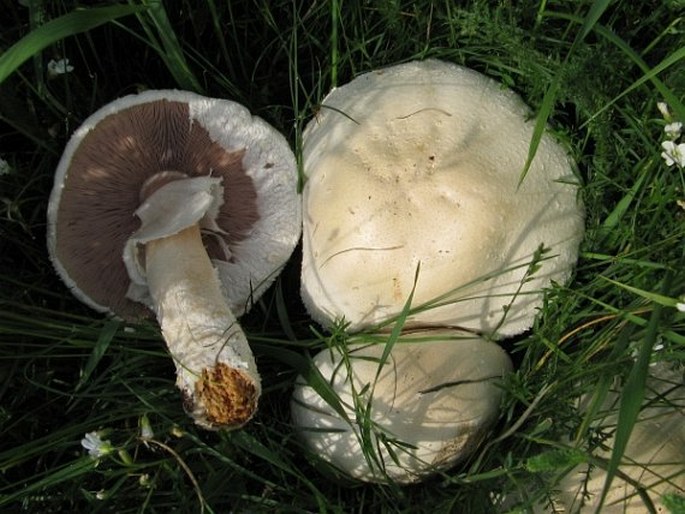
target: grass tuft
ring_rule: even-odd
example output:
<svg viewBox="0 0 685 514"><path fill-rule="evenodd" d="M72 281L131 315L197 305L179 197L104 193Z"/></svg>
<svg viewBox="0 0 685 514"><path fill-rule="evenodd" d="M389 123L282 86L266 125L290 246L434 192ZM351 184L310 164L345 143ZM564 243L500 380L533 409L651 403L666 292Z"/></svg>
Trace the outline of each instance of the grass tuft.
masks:
<svg viewBox="0 0 685 514"><path fill-rule="evenodd" d="M605 465L614 480L620 477L619 458L643 405L646 378L656 361L682 370L685 363L685 245L685 169L667 164L661 154L667 121L685 122L685 19L682 0L620 2L585 0L354 1L247 0L242 2L141 1L86 7L74 0L7 2L0 18L0 468L0 510L10 512L206 512L380 513L401 512L522 512L551 499L560 478L577 463L590 460L608 436L599 426L606 399L619 384L625 393L613 411L619 418L613 455ZM488 440L468 460L422 484L406 487L354 483L334 472L298 440L289 417L290 394L295 380L304 380L343 414L339 399L311 363L311 356L330 348L343 349L352 340L343 321L327 332L310 320L299 298L299 255L295 255L274 286L242 320L263 375L264 395L256 420L239 432L210 433L191 425L174 384L174 368L154 323L129 324L95 314L77 301L55 275L45 247L45 211L56 165L69 136L90 113L115 98L149 88L180 88L238 101L282 131L300 158L303 126L316 115L327 92L365 71L425 57L443 59L483 72L520 94L536 114L536 132L530 145L530 159L546 126L566 145L576 164L588 229L572 281L550 287L533 330L501 343L515 361L516 370L505 382L501 417ZM399 454L404 444L373 425L364 391L358 391L357 415L365 422L366 457L377 467L379 444ZM112 452L93 458L80 443L92 431L111 444ZM683 495L667 494L662 503L673 512L683 512ZM64 60L64 73L48 71L48 62ZM379 338L363 333L353 340L378 344ZM660 114L659 102L668 104L671 120ZM390 350L398 334L383 335ZM660 498L646 489L652 503Z"/></svg>

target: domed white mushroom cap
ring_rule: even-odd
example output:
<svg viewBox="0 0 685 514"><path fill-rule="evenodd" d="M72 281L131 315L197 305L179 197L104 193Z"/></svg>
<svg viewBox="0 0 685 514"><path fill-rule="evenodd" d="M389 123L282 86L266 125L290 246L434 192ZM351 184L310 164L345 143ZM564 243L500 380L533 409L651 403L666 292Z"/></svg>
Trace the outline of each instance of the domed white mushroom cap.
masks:
<svg viewBox="0 0 685 514"><path fill-rule="evenodd" d="M294 423L307 446L320 457L351 477L365 481L411 483L452 465L473 451L486 435L488 430L497 418L502 391L496 382L512 368L509 357L498 345L457 330L421 332L402 337L394 346L387 360L382 363L385 344L364 345L352 343L343 352L339 349L324 350L314 357L314 364L338 397L345 413L345 418L301 377L297 379L291 405Z"/></svg>
<svg viewBox="0 0 685 514"><path fill-rule="evenodd" d="M440 299L439 306L412 314L406 325L450 325L508 336L531 327L544 288L552 281L565 282L575 261L583 230L583 215L571 162L563 148L545 134L523 183L518 185L527 158L534 122L520 98L481 74L452 64L431 60L404 64L365 74L332 91L304 132L303 163L307 180L303 195L303 246L302 297L311 315L325 326L344 316L352 331L376 325L400 313L414 285L415 273L420 263L413 307ZM548 249L533 276L526 275L542 244ZM502 325L503 312L513 302Z"/></svg>

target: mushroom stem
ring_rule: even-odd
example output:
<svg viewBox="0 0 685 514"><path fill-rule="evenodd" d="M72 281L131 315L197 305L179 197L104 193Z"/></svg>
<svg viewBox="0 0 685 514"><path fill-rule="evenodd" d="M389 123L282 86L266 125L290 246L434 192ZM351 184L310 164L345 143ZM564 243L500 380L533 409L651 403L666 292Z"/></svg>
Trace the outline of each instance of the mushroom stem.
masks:
<svg viewBox="0 0 685 514"><path fill-rule="evenodd" d="M245 335L228 305L221 289L220 281L203 245L199 226L196 224L171 236L154 240L145 244L145 263L148 285L162 333L177 368L177 385L184 395L184 406L196 423L206 428L237 428L245 424L255 412L261 388L255 361Z"/></svg>

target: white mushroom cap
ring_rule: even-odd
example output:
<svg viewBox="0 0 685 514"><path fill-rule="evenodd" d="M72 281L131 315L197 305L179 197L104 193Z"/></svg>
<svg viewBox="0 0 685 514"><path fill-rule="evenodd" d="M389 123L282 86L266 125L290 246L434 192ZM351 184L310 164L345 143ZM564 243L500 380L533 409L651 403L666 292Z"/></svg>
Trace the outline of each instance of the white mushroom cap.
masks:
<svg viewBox="0 0 685 514"><path fill-rule="evenodd" d="M302 297L311 316L326 326L343 316L353 331L379 324L400 313L414 285L415 273L420 264L413 304L414 308L440 298L439 306L412 314L406 326L430 324L456 326L508 336L531 327L544 288L552 281L565 282L575 261L583 230L583 216L571 163L563 148L545 134L523 184L519 184L534 126L530 113L519 97L481 74L452 64L430 60L405 64L365 74L332 91L303 134L303 165L307 180L303 195L303 246ZM550 250L531 279L525 275L541 244ZM516 298L500 327L504 308Z"/></svg>
<svg viewBox="0 0 685 514"><path fill-rule="evenodd" d="M48 208L48 246L55 268L77 297L96 310L115 313L124 317L138 317L141 313L141 305L125 297L130 284L122 256L127 239L139 228L140 221L134 214L142 200L141 188L151 177L165 170L178 171L191 177L210 176L222 179L222 204L214 219L218 228L204 237L211 258L219 274L232 311L239 316L265 291L289 257L300 237L301 205L296 189L297 173L294 156L287 142L279 132L239 104L228 100L208 98L190 92L173 90L152 90L118 99L104 106L87 118L68 142L57 169Z"/></svg>
<svg viewBox="0 0 685 514"><path fill-rule="evenodd" d="M314 364L340 400L348 422L310 385L301 377L297 379L291 405L294 424L308 447L321 458L352 477L365 481L411 483L437 471L446 469L473 451L486 435L493 422L497 419L502 393L496 382L512 368L511 362L505 351L495 344L456 330L417 332L401 338L394 346L387 361L381 366L385 344L351 344L343 351L337 349L323 350L313 358Z"/></svg>
<svg viewBox="0 0 685 514"><path fill-rule="evenodd" d="M619 468L619 473L631 480L632 484L620 475L614 477L601 510L602 514L641 514L648 511L635 484L643 488L659 514L668 512L661 501L662 496L670 493L685 496L685 385L682 369L678 370L665 363L658 363L651 371L647 384L645 402L638 420L634 425ZM582 514L596 513L607 477L606 468L582 464L567 473L556 487L552 502L557 509ZM596 423L604 431L610 433L616 430L618 404L621 392L611 391L603 407L610 414ZM592 456L609 461L614 443L614 435L611 435ZM541 513L550 511L549 506L537 505L535 512Z"/></svg>

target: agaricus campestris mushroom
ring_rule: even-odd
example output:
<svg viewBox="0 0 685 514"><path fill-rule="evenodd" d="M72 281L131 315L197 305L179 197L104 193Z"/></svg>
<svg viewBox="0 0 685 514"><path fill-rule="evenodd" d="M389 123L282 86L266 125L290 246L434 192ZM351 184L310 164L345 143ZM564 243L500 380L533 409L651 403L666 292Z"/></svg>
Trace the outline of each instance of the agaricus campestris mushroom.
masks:
<svg viewBox="0 0 685 514"><path fill-rule="evenodd" d="M409 483L418 481L430 474L448 468L479 445L492 424L498 418L501 395L497 380L511 370L511 362L505 351L496 344L464 332L442 330L437 340L433 331L418 331L402 338L395 344L386 361L382 359L385 349L383 344L351 344L345 349L336 348L320 352L314 359L314 364L339 398L347 419L343 418L317 391L302 379L298 379L292 401L292 413L294 422L312 450L330 464L354 478L366 481Z"/></svg>
<svg viewBox="0 0 685 514"><path fill-rule="evenodd" d="M543 136L525 179L520 183L535 124L521 98L482 74L448 63L428 59L367 73L328 93L317 116L308 124L303 136L303 166L307 180L303 194L303 246L302 297L311 315L324 325L344 317L351 331L372 327L399 314L415 285L413 307L435 302L432 308L413 312L405 325L450 325L507 337L529 328L542 301L542 290L552 281L565 282L576 259L584 226L572 165L564 149L548 135ZM540 246L549 250L539 260Z"/></svg>
<svg viewBox="0 0 685 514"><path fill-rule="evenodd" d="M58 273L77 297L96 310L136 319L146 314L148 306L156 315L177 370L177 384L184 396L184 406L198 424L206 428L232 428L242 426L255 412L261 388L252 352L236 318L266 289L290 255L299 238L301 222L295 159L285 139L273 128L237 103L174 90L155 90L118 99L92 114L72 136L58 166L48 208L48 249Z"/></svg>
<svg viewBox="0 0 685 514"><path fill-rule="evenodd" d="M652 503L659 514L668 512L662 500L664 494L675 494L685 497L685 383L682 369L677 369L666 363L660 362L650 369L643 408L632 430L617 473L613 479L601 509L602 514L641 514L648 511L647 503L640 494L640 490ZM535 512L570 512L580 514L596 513L607 478L606 467L614 445L618 418L617 413L620 391L611 391L604 403L604 417L600 416L594 424L595 430L609 435L592 454L591 463L579 465L566 473L554 490L549 500L536 506ZM585 398L580 408L586 408L590 398Z"/></svg>
<svg viewBox="0 0 685 514"><path fill-rule="evenodd" d="M303 167L307 180L303 193L303 239L302 298L313 319L328 327L343 319L349 331L388 329L401 313L402 330L429 329L434 340L442 340L445 328L463 329L491 340L517 334L531 327L550 281L565 282L575 261L583 231L583 214L571 160L560 145L545 133L522 181L535 126L527 107L517 95L477 72L441 61L429 60L399 65L362 75L329 93L303 135ZM387 476L394 481L411 481L464 457L473 445L451 443L462 429L462 406L454 398L451 407L421 394L408 381L424 375L433 383L457 383L474 378L466 360L458 356L457 342L416 348L422 358L402 359L402 371L388 377L378 402L383 405L394 390L403 392L402 402L393 402L418 432L405 431L401 414L376 420L389 437L400 427L409 444L419 448L398 466L385 458ZM293 406L295 421L308 445L334 465L362 479L378 479L380 474L358 458L351 464L350 455L359 456L353 441L363 428L359 420L329 412L312 388L300 379L295 388ZM503 354L488 350L490 344L476 338L469 346L473 352L490 352L494 362L478 366L499 378L506 368ZM470 402L474 423L470 440L478 440L493 418ZM340 383L328 373L333 364L325 351L314 359L344 398L350 383ZM500 401L499 389L488 385L479 401L491 407ZM423 420L440 419L444 427L431 436L423 435ZM324 426L313 421L314 410L320 409ZM434 365L414 370L413 365L426 359ZM413 342L391 350L409 352ZM354 360L351 376L364 364ZM460 411L450 420L450 407ZM404 311L411 297L411 311Z"/></svg>

